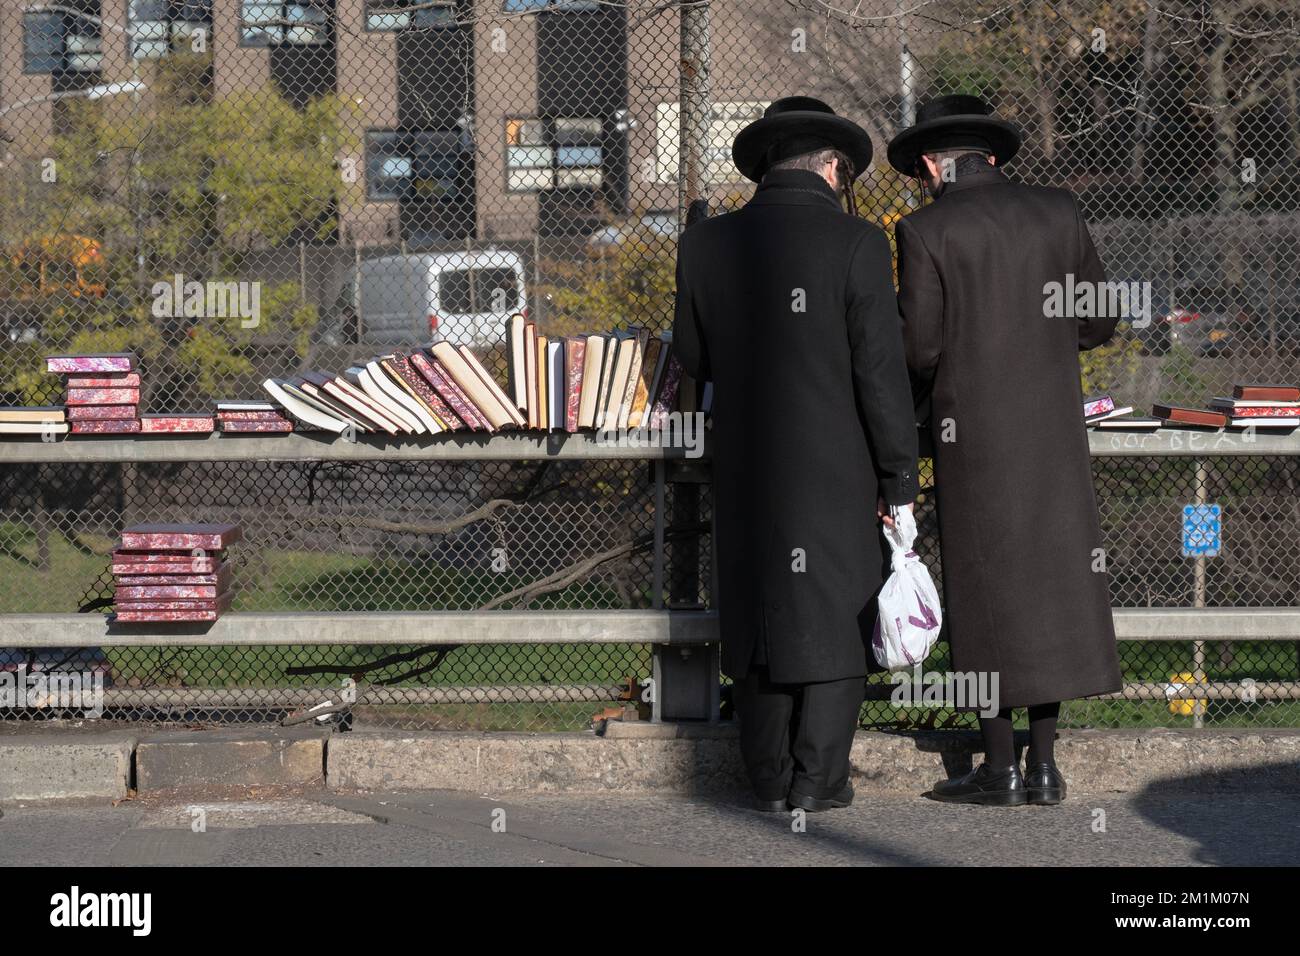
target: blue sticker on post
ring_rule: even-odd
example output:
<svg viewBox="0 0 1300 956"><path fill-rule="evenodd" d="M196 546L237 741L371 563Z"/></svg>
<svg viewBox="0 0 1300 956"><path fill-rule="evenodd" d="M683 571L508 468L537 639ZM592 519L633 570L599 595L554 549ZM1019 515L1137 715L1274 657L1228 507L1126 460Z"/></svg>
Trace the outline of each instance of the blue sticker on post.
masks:
<svg viewBox="0 0 1300 956"><path fill-rule="evenodd" d="M1199 504L1183 506L1182 541L1182 553L1184 557L1216 557L1219 553L1221 545L1221 506L1216 504Z"/></svg>

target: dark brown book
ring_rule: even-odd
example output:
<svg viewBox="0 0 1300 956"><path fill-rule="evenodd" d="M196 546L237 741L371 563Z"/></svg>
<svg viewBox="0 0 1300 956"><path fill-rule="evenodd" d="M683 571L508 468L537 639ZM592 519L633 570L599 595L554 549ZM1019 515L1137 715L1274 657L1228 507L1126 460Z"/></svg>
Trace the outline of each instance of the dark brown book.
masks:
<svg viewBox="0 0 1300 956"><path fill-rule="evenodd" d="M1300 401L1300 386L1280 384L1235 384L1233 388L1233 397L1237 399L1256 401L1276 401L1291 402Z"/></svg>
<svg viewBox="0 0 1300 956"><path fill-rule="evenodd" d="M1152 411L1153 416L1169 423L1216 428L1227 426L1228 417L1221 413L1203 409L1189 408L1164 404L1154 404Z"/></svg>

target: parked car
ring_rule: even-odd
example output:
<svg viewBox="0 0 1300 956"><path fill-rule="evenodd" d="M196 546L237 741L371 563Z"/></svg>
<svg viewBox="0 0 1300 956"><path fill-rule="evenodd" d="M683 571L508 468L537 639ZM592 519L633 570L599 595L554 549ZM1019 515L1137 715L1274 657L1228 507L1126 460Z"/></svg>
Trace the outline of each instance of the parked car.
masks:
<svg viewBox="0 0 1300 956"><path fill-rule="evenodd" d="M605 226L590 235L587 240L588 251L597 253L611 250L627 239L629 235L640 233L657 238L672 239L678 235L678 217L675 211L654 210L622 222Z"/></svg>
<svg viewBox="0 0 1300 956"><path fill-rule="evenodd" d="M524 261L518 253L489 249L463 252L392 255L366 260L347 272L325 338L327 344L419 345L442 340L474 346L488 346L501 342L505 322L511 314L527 309Z"/></svg>

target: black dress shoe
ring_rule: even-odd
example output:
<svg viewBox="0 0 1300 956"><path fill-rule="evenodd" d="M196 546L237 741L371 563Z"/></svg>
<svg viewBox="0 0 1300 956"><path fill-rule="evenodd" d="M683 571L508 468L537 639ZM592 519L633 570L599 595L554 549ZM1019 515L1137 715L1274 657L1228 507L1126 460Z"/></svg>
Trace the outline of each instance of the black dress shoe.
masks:
<svg viewBox="0 0 1300 956"><path fill-rule="evenodd" d="M774 800L766 800L761 798L755 797L753 801L754 808L763 812L785 812L787 809L787 802L786 798L782 798Z"/></svg>
<svg viewBox="0 0 1300 956"><path fill-rule="evenodd" d="M979 767L962 777L939 782L933 788L930 795L932 799L943 802L980 804L990 806L1013 806L1024 805L1029 797L1018 765L993 770L987 763L982 763Z"/></svg>
<svg viewBox="0 0 1300 956"><path fill-rule="evenodd" d="M833 797L827 798L817 798L791 790L788 799L789 808L803 809L808 812L820 812L850 806L854 798L854 790L851 784L846 784L843 789Z"/></svg>
<svg viewBox="0 0 1300 956"><path fill-rule="evenodd" d="M1067 786L1063 776L1053 762L1040 762L1033 764L1027 764L1024 776L1024 781L1028 796L1028 803L1036 805L1057 805L1065 799Z"/></svg>

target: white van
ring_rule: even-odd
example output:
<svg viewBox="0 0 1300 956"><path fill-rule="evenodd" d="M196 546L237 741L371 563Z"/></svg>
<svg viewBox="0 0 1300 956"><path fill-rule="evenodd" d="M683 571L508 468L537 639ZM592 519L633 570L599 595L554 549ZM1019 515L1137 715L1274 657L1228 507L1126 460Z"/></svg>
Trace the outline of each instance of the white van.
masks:
<svg viewBox="0 0 1300 956"><path fill-rule="evenodd" d="M441 340L473 346L488 346L502 342L506 319L527 306L523 258L518 253L490 249L465 252L394 255L362 261L358 266L347 271L336 307L336 321L332 330L341 341L388 345L418 345Z"/></svg>

